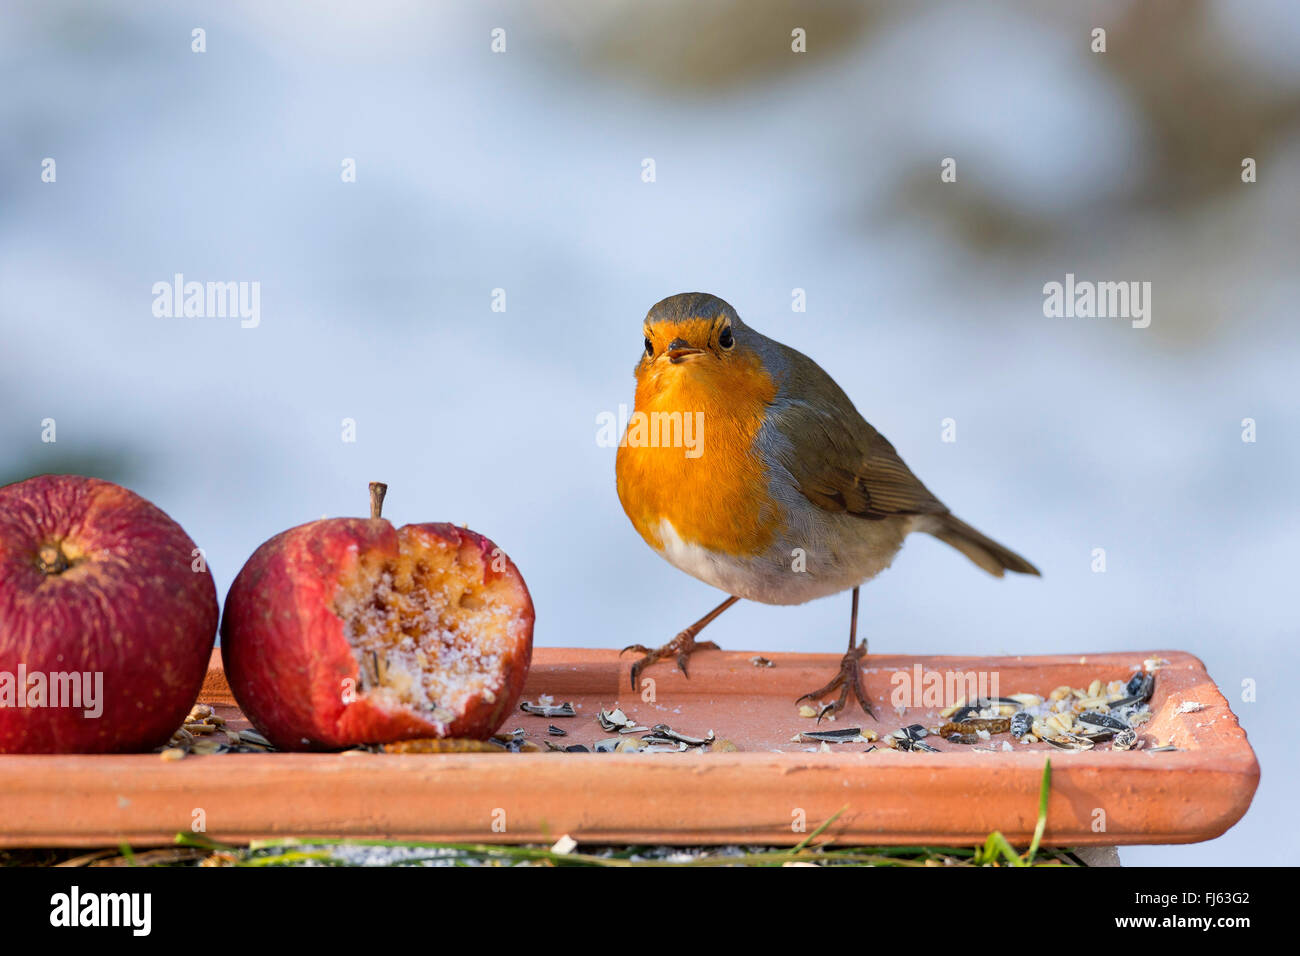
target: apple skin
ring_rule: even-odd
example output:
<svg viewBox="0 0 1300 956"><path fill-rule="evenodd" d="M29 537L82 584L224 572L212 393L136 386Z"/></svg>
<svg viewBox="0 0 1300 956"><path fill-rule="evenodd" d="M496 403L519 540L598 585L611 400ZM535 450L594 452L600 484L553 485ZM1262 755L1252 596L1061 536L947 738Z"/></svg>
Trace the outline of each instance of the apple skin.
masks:
<svg viewBox="0 0 1300 956"><path fill-rule="evenodd" d="M235 578L225 604L221 632L221 647L227 680L243 712L259 732L281 750L330 750L416 738L439 737L488 738L515 707L523 688L531 658L534 611L529 592L515 565L486 537L451 524L431 523L403 527L444 542L483 564L483 583L502 577L518 585L514 652L502 663L502 689L492 701L476 695L454 720L442 725L407 707L385 708L358 694L345 703L345 687L360 687L359 665L345 633L345 623L334 610L335 597L365 554L369 560L393 560L399 555L399 531L386 519L336 518L311 522L277 534L258 548ZM504 570L493 570L494 559Z"/></svg>
<svg viewBox="0 0 1300 956"><path fill-rule="evenodd" d="M84 707L0 707L0 753L102 753L147 751L166 743L197 699L209 663L218 617L215 583L209 570L193 571L195 544L180 526L154 505L125 488L100 479L66 475L44 475L0 488L0 674L16 675L21 664L28 675L79 672L102 673L102 714L87 718ZM41 569L40 550L56 544L69 566L51 573Z"/></svg>

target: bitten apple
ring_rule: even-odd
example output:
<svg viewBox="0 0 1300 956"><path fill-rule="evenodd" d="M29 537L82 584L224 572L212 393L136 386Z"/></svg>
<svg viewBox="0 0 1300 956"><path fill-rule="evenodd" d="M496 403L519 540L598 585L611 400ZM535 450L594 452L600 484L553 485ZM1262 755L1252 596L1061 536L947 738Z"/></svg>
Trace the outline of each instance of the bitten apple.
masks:
<svg viewBox="0 0 1300 956"><path fill-rule="evenodd" d="M514 707L522 691L531 658L534 608L523 578L508 557L485 536L447 523L412 524L397 528L379 515L385 486L372 484L372 517L324 519L286 530L259 547L236 577L225 603L220 644L229 684L246 717L279 749L323 750L425 737L487 738Z"/></svg>
<svg viewBox="0 0 1300 956"><path fill-rule="evenodd" d="M44 475L0 488L0 753L92 753L146 751L165 743L194 703L208 666L218 620L215 584L197 547L176 522L143 498L111 482L80 476Z"/></svg>

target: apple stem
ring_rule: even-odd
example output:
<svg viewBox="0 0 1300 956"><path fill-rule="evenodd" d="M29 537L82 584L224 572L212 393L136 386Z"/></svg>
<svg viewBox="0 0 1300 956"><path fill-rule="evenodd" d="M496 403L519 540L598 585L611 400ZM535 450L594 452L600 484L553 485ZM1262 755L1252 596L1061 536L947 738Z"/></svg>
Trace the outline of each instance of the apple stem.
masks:
<svg viewBox="0 0 1300 956"><path fill-rule="evenodd" d="M60 574L70 566L61 548L56 545L50 544L40 548L38 552L38 558L40 569L47 574Z"/></svg>
<svg viewBox="0 0 1300 956"><path fill-rule="evenodd" d="M382 516L382 509L383 503L387 490L387 484L380 482L369 482L370 502L370 516L372 520L379 520Z"/></svg>

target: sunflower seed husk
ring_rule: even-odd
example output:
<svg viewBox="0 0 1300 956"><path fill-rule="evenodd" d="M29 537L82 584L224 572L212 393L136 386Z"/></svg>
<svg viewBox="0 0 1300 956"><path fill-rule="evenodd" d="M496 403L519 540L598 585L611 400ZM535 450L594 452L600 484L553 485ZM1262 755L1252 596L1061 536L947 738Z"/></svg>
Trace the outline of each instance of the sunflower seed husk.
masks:
<svg viewBox="0 0 1300 956"><path fill-rule="evenodd" d="M1122 751L1133 749L1137 741L1137 735L1135 731L1131 729L1126 729L1116 733L1112 743L1112 749Z"/></svg>
<svg viewBox="0 0 1300 956"><path fill-rule="evenodd" d="M689 746L701 746L711 743L715 738L713 731L709 731L707 737L695 737L675 731L668 724L656 724L650 736L665 738L671 741L684 743Z"/></svg>
<svg viewBox="0 0 1300 956"><path fill-rule="evenodd" d="M634 722L618 707L610 711L601 708L597 715L598 723L605 732L616 732L625 727L634 726Z"/></svg>
<svg viewBox="0 0 1300 956"><path fill-rule="evenodd" d="M572 702L565 702L559 705L551 703L537 703L522 701L519 708L524 712L533 715L551 718L560 717L577 717Z"/></svg>
<svg viewBox="0 0 1300 956"><path fill-rule="evenodd" d="M1097 727L1104 727L1116 732L1128 729L1129 725L1117 717L1095 711L1086 711L1078 715L1077 722Z"/></svg>
<svg viewBox="0 0 1300 956"><path fill-rule="evenodd" d="M929 745L918 739L907 738L906 737L896 740L896 748L905 751L914 751L936 753L940 751Z"/></svg>
<svg viewBox="0 0 1300 956"><path fill-rule="evenodd" d="M872 731L863 732L861 728L854 727L841 730L827 731L801 732L800 736L809 740L831 743L866 742L870 742L877 739L877 735Z"/></svg>

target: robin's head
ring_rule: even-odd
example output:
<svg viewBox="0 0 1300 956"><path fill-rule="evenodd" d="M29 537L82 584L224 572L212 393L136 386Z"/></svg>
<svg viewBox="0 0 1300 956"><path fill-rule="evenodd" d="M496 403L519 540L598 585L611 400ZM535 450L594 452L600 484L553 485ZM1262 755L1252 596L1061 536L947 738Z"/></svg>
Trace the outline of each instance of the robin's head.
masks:
<svg viewBox="0 0 1300 956"><path fill-rule="evenodd" d="M643 351L637 367L638 375L650 369L701 362L727 362L746 351L744 339L746 330L734 309L722 299L706 293L682 293L664 299L651 308L645 319Z"/></svg>

